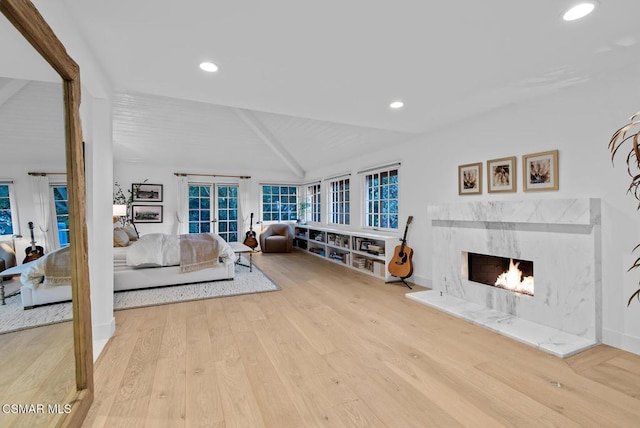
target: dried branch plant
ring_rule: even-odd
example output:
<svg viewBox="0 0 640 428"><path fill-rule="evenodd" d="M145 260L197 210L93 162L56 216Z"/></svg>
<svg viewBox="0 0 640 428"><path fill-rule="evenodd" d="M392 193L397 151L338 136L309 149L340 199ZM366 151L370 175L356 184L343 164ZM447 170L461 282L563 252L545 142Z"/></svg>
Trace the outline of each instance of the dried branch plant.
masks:
<svg viewBox="0 0 640 428"><path fill-rule="evenodd" d="M637 209L640 210L640 111L629 118L630 122L619 129L613 135L609 143L609 148L611 152L611 159L613 164L616 155L621 147L627 142L631 141L631 147L626 157L627 171L631 178L631 182L628 188L628 192L632 194L639 202ZM640 287L630 297L626 305L629 306L632 300L637 297L640 301ZM640 267L640 257L634 261L628 272L636 268ZM640 243L633 250L640 248Z"/></svg>

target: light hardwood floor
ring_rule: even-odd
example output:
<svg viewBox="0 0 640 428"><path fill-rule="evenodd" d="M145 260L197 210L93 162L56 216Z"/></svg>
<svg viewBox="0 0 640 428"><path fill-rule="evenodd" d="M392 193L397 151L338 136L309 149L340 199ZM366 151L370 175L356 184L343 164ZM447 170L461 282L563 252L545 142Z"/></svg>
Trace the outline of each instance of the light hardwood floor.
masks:
<svg viewBox="0 0 640 428"><path fill-rule="evenodd" d="M65 404L71 403L76 393L73 335L73 327L71 321L0 335L0 427L52 427L59 423ZM19 410L11 405L29 406Z"/></svg>
<svg viewBox="0 0 640 428"><path fill-rule="evenodd" d="M254 256L255 263L283 289L277 292L222 298L116 312L117 331L98 360L95 370L95 401L83 426L90 427L237 427L353 427L457 427L539 426L582 427L640 427L640 356L602 345L565 360L557 358L404 298L407 287L388 283L298 251L291 254L263 254Z"/></svg>

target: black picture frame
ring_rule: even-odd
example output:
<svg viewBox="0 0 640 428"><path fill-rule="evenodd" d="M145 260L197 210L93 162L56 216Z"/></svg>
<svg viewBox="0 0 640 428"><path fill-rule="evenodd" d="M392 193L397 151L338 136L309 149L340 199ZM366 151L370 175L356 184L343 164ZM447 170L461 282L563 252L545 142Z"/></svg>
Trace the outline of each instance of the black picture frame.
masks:
<svg viewBox="0 0 640 428"><path fill-rule="evenodd" d="M163 184L133 183L132 186L132 202L163 202Z"/></svg>
<svg viewBox="0 0 640 428"><path fill-rule="evenodd" d="M163 223L163 205L132 205L132 215L133 223Z"/></svg>
<svg viewBox="0 0 640 428"><path fill-rule="evenodd" d="M374 243L371 241L361 241L360 244L359 251L363 251L364 252L368 251L369 244L370 245Z"/></svg>

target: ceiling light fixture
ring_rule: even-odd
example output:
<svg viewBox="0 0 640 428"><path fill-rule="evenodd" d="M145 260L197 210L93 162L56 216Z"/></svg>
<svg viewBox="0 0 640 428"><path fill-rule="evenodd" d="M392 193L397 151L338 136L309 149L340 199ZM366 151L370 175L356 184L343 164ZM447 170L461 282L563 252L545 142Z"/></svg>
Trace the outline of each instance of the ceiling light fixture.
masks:
<svg viewBox="0 0 640 428"><path fill-rule="evenodd" d="M583 2L572 7L564 13L563 18L566 21L573 21L584 17L591 13L595 8L596 5L595 2Z"/></svg>
<svg viewBox="0 0 640 428"><path fill-rule="evenodd" d="M388 106L393 109L399 109L403 107L404 105L405 104L401 101L394 101Z"/></svg>
<svg viewBox="0 0 640 428"><path fill-rule="evenodd" d="M210 72L215 72L218 70L218 66L215 64L211 62L202 62L199 66L203 71Z"/></svg>

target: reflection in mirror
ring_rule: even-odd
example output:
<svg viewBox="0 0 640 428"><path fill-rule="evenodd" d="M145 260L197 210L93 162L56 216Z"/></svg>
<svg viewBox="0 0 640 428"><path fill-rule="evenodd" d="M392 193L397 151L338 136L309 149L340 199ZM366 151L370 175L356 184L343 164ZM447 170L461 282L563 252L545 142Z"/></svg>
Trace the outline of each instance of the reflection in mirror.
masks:
<svg viewBox="0 0 640 428"><path fill-rule="evenodd" d="M4 276L5 305L0 305L0 402L3 406L0 412L0 426L33 426L50 425L71 409L71 404L76 396L76 373L71 303L40 305L26 310L24 305L71 299L70 278L65 285L51 285L48 297L33 297L46 286L21 281L19 273L30 265L22 263L33 259L32 265L46 259L40 253L47 255L69 242L68 202L66 184L65 127L63 87L60 76L42 58L4 16L0 17L0 131L0 253L6 256L0 263L4 270L14 264L10 257L13 250L17 274ZM29 171L47 174L29 175Z"/></svg>

